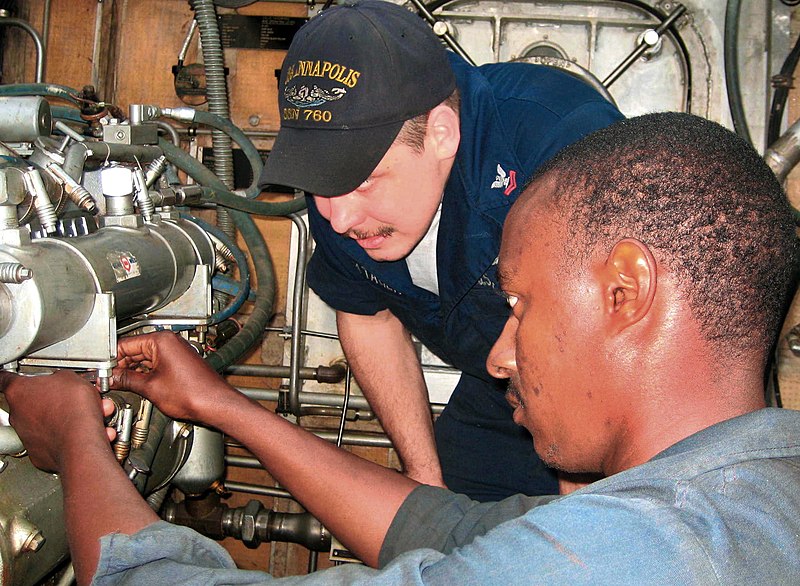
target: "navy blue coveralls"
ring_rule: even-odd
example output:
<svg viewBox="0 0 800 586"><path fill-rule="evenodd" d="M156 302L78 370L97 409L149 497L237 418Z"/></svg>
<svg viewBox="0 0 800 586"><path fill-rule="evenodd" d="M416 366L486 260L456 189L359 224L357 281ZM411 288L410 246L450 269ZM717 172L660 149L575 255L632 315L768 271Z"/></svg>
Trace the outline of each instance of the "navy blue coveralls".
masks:
<svg viewBox="0 0 800 586"><path fill-rule="evenodd" d="M427 348L463 373L449 403L434 425L437 447L447 487L482 501L494 501L519 492L530 495L558 493L555 474L544 466L533 450L530 434L511 420L512 410L503 397L507 384L490 377L484 363L508 316L508 307L497 286L496 265L503 223L509 209L535 170L564 146L623 117L620 112L586 84L559 70L523 63L488 64L475 68L451 53L451 60L461 97L461 143L444 193L437 246L439 296L413 284L405 261L380 262L372 260L352 239L336 234L308 197L309 222L316 246L308 268L308 284L331 308L354 314L371 315L388 308ZM414 206L413 193L409 193L408 206Z"/></svg>

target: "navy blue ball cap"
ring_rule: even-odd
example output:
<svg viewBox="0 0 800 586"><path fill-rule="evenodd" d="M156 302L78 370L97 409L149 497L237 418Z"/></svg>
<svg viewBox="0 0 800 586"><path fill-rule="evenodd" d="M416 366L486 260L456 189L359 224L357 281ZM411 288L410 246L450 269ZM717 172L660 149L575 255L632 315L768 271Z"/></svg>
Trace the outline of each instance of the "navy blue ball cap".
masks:
<svg viewBox="0 0 800 586"><path fill-rule="evenodd" d="M455 90L455 78L440 40L420 17L401 6L385 0L363 0L331 7L313 18L296 33L283 64L279 88L280 129L259 181L259 185L283 185L326 197L352 192L370 175L396 138L405 121L427 112L445 100Z"/></svg>

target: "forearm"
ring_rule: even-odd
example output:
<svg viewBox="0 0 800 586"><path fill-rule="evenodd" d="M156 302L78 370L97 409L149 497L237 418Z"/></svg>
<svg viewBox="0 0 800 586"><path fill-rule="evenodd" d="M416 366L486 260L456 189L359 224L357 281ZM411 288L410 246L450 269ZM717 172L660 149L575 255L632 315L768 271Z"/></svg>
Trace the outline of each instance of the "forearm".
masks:
<svg viewBox="0 0 800 586"><path fill-rule="evenodd" d="M252 452L280 484L285 487L340 540L363 561L370 565L376 565L381 545L396 512L406 497L419 484L396 472L355 456L321 439L276 415L232 389L224 395L224 405L208 404L198 418L237 439Z"/></svg>
<svg viewBox="0 0 800 586"><path fill-rule="evenodd" d="M375 564L382 541L397 510L405 498L418 484L394 471L363 460L320 439L247 398L213 372L184 340L167 332L147 336L136 336L119 342L120 363L114 371L113 386L137 392L150 399L166 414L176 419L202 422L238 440L257 457L275 479L288 489L298 500L360 558L368 564Z"/></svg>
<svg viewBox="0 0 800 586"><path fill-rule="evenodd" d="M60 477L64 494L65 523L72 559L79 584L88 584L95 573L100 552L100 538L114 532L132 534L158 520L157 516L141 497L116 460L101 428L99 434L77 434L65 444L62 456L63 465Z"/></svg>
<svg viewBox="0 0 800 586"><path fill-rule="evenodd" d="M337 323L343 348L358 383L402 460L408 476L425 483L443 486L443 482L434 439L429 400L420 364L410 336L401 323L388 310L373 316L361 316L337 312Z"/></svg>

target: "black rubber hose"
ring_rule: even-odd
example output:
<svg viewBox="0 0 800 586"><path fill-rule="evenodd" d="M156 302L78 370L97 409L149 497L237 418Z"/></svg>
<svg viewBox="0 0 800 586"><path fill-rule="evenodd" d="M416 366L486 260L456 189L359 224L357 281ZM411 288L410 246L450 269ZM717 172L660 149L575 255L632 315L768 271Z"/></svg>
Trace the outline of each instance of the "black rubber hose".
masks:
<svg viewBox="0 0 800 586"><path fill-rule="evenodd" d="M203 186L203 201L246 212L266 216L286 216L306 208L306 202L304 197L294 199L283 202L265 202L247 199L229 191L224 184L207 168L182 150L166 140L159 138L159 146L170 161L176 160L181 162L175 164L196 180Z"/></svg>
<svg viewBox="0 0 800 586"><path fill-rule="evenodd" d="M233 256L239 269L240 277L239 287L233 299L229 302L227 306L212 315L210 319L212 324L217 324L222 322L235 315L248 298L250 291L250 278L249 269L245 255L231 238L226 233L215 226L199 218L194 217L188 214L181 214L182 217L196 224L206 231L218 238L223 245L227 247Z"/></svg>
<svg viewBox="0 0 800 586"><path fill-rule="evenodd" d="M213 203L220 206L262 216L285 216L302 210L306 208L306 202L304 197L297 198L281 202L262 202L241 197L228 191L223 191L218 189L203 187L203 193L201 200L207 203Z"/></svg>
<svg viewBox="0 0 800 586"><path fill-rule="evenodd" d="M245 192L246 197L251 198L257 197L260 191L258 184L261 173L263 167L263 163L256 147L243 131L229 120L221 116L200 110L195 110L194 120L201 124L207 125L223 132L238 144L250 164L252 173L252 180L250 185Z"/></svg>
<svg viewBox="0 0 800 586"><path fill-rule="evenodd" d="M741 0L727 0L724 30L724 54L725 76L729 107L733 121L734 129L738 135L750 144L753 144L746 121L741 94L741 87L739 79L738 46L739 18L741 7Z"/></svg>
<svg viewBox="0 0 800 586"><path fill-rule="evenodd" d="M250 216L240 211L230 210L231 216L241 235L247 244L256 272L258 291L249 316L242 329L219 350L209 355L205 361L219 373L242 357L262 338L272 316L276 290L272 261L263 237Z"/></svg>
<svg viewBox="0 0 800 586"><path fill-rule="evenodd" d="M72 88L63 85L44 83L34 83L30 84L13 84L0 86L0 96L20 96L35 95L58 98L71 102L77 105L81 105L81 101L76 97L81 93Z"/></svg>
<svg viewBox="0 0 800 586"><path fill-rule="evenodd" d="M219 372L242 357L262 336L271 318L276 289L272 261L262 235L249 215L232 209L231 216L247 245L255 270L258 289L258 293L252 307L252 311L242 329L218 351L207 356L206 360L210 366ZM202 184L207 184L220 191L227 191L223 182L194 158L164 139L159 139L159 144L170 162Z"/></svg>

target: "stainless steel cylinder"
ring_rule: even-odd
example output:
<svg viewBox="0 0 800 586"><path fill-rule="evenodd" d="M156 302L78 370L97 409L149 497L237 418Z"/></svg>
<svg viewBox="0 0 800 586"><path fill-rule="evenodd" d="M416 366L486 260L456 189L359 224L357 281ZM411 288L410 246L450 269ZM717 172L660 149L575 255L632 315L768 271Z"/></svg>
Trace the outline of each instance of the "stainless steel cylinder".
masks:
<svg viewBox="0 0 800 586"><path fill-rule="evenodd" d="M136 228L110 226L86 237L65 239L55 238L40 239L21 246L0 245L0 262L20 263L30 270L32 277L20 283L0 283L0 364L10 362L50 345L68 339L85 325L92 315L96 294L113 293L117 321L154 311L180 297L191 285L197 265L214 266L213 245L206 234L194 224L180 219Z"/></svg>
<svg viewBox="0 0 800 586"><path fill-rule="evenodd" d="M172 484L186 494L195 495L201 494L210 488L215 482L224 476L224 442L221 432L196 425L194 427L191 451L186 461L173 479Z"/></svg>
<svg viewBox="0 0 800 586"><path fill-rule="evenodd" d="M52 129L52 120L50 107L47 101L41 96L27 96L23 97L0 97L0 136L4 142L32 142L40 136L48 136Z"/></svg>

